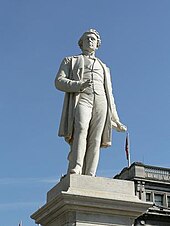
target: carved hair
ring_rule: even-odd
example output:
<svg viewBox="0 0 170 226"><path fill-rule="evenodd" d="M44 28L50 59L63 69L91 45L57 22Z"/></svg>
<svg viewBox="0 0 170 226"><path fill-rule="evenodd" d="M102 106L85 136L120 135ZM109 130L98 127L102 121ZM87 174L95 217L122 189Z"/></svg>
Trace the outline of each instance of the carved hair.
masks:
<svg viewBox="0 0 170 226"><path fill-rule="evenodd" d="M95 35L96 35L97 39L97 47L98 49L101 44L101 39L99 33L94 29L89 29L88 31L84 32L80 39L79 38L78 44L81 50L83 46L83 39L86 34L91 33Z"/></svg>

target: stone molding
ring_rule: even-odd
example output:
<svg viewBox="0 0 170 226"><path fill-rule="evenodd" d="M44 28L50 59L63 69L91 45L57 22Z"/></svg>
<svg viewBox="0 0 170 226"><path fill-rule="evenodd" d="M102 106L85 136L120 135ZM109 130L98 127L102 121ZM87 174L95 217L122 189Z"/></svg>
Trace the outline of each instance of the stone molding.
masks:
<svg viewBox="0 0 170 226"><path fill-rule="evenodd" d="M34 222L39 223L44 226L53 226L57 225L61 226L76 225L86 226L94 225L92 226L109 225L132 225L135 218L144 213L151 205L150 203L147 203L140 200L135 195L134 186L134 182L128 181L104 178L98 177L94 177L79 175L69 175L64 178L55 186L48 192L47 197L47 203L41 208L37 211L31 216L36 221Z"/></svg>

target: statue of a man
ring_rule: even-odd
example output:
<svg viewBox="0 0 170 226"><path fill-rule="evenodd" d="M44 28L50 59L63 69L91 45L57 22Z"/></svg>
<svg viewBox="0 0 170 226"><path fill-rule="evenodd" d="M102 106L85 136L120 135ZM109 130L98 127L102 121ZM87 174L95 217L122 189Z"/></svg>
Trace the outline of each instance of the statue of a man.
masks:
<svg viewBox="0 0 170 226"><path fill-rule="evenodd" d="M111 145L112 132L112 128L114 128L118 131L126 131L126 127L120 121L117 113L113 95L112 94L112 88L110 74L109 70L103 62L95 56L95 52L101 44L101 39L99 34L95 29L90 29L83 34L78 43L83 53L77 56L66 57L62 62L55 81L56 88L66 93L65 96L62 114L59 131L59 136L63 136L70 145L70 152L68 156L69 164L68 169L68 173L75 174L81 174L95 176L99 159L100 147L107 147Z"/></svg>

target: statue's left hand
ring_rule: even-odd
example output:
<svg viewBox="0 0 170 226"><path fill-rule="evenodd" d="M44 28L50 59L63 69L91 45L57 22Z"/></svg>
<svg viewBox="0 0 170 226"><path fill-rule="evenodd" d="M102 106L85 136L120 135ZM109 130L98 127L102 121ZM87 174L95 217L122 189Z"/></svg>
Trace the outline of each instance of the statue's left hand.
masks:
<svg viewBox="0 0 170 226"><path fill-rule="evenodd" d="M127 127L120 122L118 120L117 122L113 122L112 127L114 128L119 132L123 132L127 131Z"/></svg>

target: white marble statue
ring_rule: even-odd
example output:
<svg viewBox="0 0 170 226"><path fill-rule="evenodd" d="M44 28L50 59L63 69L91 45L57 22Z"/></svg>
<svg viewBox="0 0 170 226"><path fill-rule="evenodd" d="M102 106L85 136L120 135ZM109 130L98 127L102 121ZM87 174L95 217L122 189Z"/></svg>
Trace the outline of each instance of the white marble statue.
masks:
<svg viewBox="0 0 170 226"><path fill-rule="evenodd" d="M62 114L59 131L59 136L63 136L70 145L70 152L68 156L69 164L68 169L68 173L75 174L81 174L95 176L99 159L100 147L107 147L111 145L112 132L112 128L114 128L118 131L126 131L127 129L120 121L117 113L113 95L112 94L112 88L109 68L99 59L95 56L95 52L101 44L100 34L95 29L90 29L83 34L78 43L83 53L77 56L66 57L62 62L55 81L56 88L66 93L65 96Z"/></svg>

